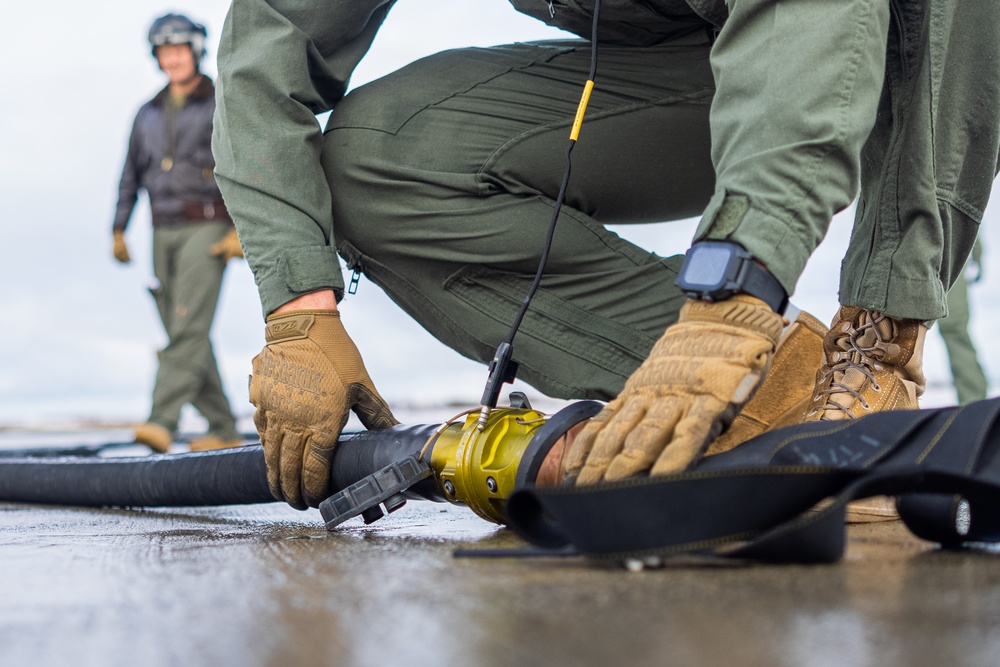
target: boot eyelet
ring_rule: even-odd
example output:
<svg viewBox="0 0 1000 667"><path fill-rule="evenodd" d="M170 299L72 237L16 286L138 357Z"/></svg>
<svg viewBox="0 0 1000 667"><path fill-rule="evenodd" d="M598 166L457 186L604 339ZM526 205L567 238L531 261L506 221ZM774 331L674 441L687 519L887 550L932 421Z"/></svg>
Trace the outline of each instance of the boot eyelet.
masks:
<svg viewBox="0 0 1000 667"><path fill-rule="evenodd" d="M869 411L871 410L871 405L864 401L861 401L861 404L864 410Z"/></svg>
<svg viewBox="0 0 1000 667"><path fill-rule="evenodd" d="M880 393L881 391L881 386L876 383L872 383L872 387L873 391Z"/></svg>

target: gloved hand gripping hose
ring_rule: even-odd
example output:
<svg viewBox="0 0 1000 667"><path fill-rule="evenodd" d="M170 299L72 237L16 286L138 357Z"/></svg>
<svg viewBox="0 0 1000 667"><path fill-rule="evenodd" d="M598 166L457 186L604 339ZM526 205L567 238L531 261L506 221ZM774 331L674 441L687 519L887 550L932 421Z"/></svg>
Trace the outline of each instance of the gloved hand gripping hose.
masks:
<svg viewBox="0 0 1000 667"><path fill-rule="evenodd" d="M573 122L566 154L566 167L535 278L505 341L501 343L494 358L478 416L467 417L464 423L451 425L429 441L436 427L400 427L342 436L332 449L334 460L330 462L331 497L320 503L329 528L361 512L367 522L380 518L383 504L388 512L399 508L407 496L466 504L483 519L504 523L506 499L515 488L533 484L550 449L572 426L597 414L601 406L592 402L577 403L549 418L526 406L494 411L503 384L513 382L518 365L513 360L513 341L542 278L571 174L571 155L577 140L596 75L600 0L595 0L592 27L590 72ZM187 506L273 502L261 447L243 448L183 455L81 460L75 457L48 459L43 463L29 458L0 460L0 500L90 506ZM364 495L361 503L346 493L359 485L372 485L378 475L393 467L398 472L409 465L410 474L387 480L388 486Z"/></svg>
<svg viewBox="0 0 1000 667"><path fill-rule="evenodd" d="M331 467L331 487L335 494L321 505L329 529L360 513L368 523L382 516L380 505L393 512L411 498L468 505L479 517L504 524L506 500L515 490L533 483L543 462L557 440L573 426L597 413L601 406L594 402L576 403L549 417L532 409L522 397L515 397L518 406L494 411L485 431L478 431L475 414L444 429L429 442L439 425L401 426L340 436ZM275 502L268 485L264 455L261 446L250 446L188 454L106 458L87 456L0 458L0 501L96 507L115 506L210 506ZM413 460L421 466L414 478L385 498L365 496L366 507L347 497L348 506L333 500L357 484L371 486L381 470Z"/></svg>

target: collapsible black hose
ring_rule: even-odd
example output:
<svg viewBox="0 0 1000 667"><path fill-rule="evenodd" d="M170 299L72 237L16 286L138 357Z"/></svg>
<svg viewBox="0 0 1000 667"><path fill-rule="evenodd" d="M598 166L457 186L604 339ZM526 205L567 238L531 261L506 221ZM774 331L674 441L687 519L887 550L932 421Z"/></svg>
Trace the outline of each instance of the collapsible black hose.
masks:
<svg viewBox="0 0 1000 667"><path fill-rule="evenodd" d="M106 458L86 456L4 458L0 459L0 501L96 507L109 506L210 506L275 502L268 488L263 450L259 444L237 448L185 454ZM391 429L341 435L335 455L331 476L336 492L389 464L420 451L437 426L423 426L398 426ZM409 490L414 496L435 500L442 499L429 479Z"/></svg>
<svg viewBox="0 0 1000 667"><path fill-rule="evenodd" d="M391 464L396 463L409 456L420 452L439 425L398 425L390 429L375 431L365 431L340 438L331 469L332 491L335 493L346 488ZM443 502L448 501L440 492L434 479L428 478L411 485L404 493L405 497ZM425 462L430 463L430 449L424 455Z"/></svg>
<svg viewBox="0 0 1000 667"><path fill-rule="evenodd" d="M274 500L268 489L262 448L258 445L190 454L103 458L95 457L21 458L0 460L0 501L86 506L195 506L270 502Z"/></svg>

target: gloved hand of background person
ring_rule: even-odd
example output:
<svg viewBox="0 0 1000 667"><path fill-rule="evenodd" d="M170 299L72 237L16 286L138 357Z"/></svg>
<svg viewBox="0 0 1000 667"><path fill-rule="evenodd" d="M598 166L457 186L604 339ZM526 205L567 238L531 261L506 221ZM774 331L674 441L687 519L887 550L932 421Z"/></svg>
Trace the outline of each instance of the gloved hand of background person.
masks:
<svg viewBox="0 0 1000 667"><path fill-rule="evenodd" d="M983 246L981 237L977 237L972 250L971 255L966 266L966 279L968 283L972 284L980 282L983 277Z"/></svg>
<svg viewBox="0 0 1000 667"><path fill-rule="evenodd" d="M399 423L375 388L356 347L344 328L337 310L298 310L272 315L267 319L265 348L254 360L250 388L250 400L257 409L253 418L265 451L268 481L272 495L296 508L317 507L330 493L330 467L337 440L352 409L367 429L384 429Z"/></svg>
<svg viewBox="0 0 1000 667"><path fill-rule="evenodd" d="M621 394L596 415L576 438L566 456L563 484L591 484L603 481L613 481L644 473L655 475L684 470L700 456L752 396L767 371L783 327L783 318L762 301L746 295L737 295L725 301L711 303L689 300L682 309L677 323L668 327L645 361L629 378Z"/></svg>
<svg viewBox="0 0 1000 667"><path fill-rule="evenodd" d="M218 256L227 262L233 258L243 258L244 254L235 229L231 229L224 238L209 247L209 253L214 256Z"/></svg>
<svg viewBox="0 0 1000 667"><path fill-rule="evenodd" d="M983 277L983 267L981 261L974 258L971 258L968 263L966 269L967 283L974 284L980 282Z"/></svg>
<svg viewBox="0 0 1000 667"><path fill-rule="evenodd" d="M124 232L117 230L113 232L113 255L116 260L121 263L126 264L130 262L130 257L124 237Z"/></svg>

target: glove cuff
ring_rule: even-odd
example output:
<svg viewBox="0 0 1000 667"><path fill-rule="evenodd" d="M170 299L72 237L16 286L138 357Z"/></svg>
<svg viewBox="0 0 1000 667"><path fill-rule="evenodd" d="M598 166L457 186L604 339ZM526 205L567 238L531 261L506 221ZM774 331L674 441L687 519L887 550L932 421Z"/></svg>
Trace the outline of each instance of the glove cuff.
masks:
<svg viewBox="0 0 1000 667"><path fill-rule="evenodd" d="M678 323L701 322L735 327L764 336L776 345L784 326L784 318L762 300L748 295L738 294L723 301L707 302L689 299L680 312Z"/></svg>

